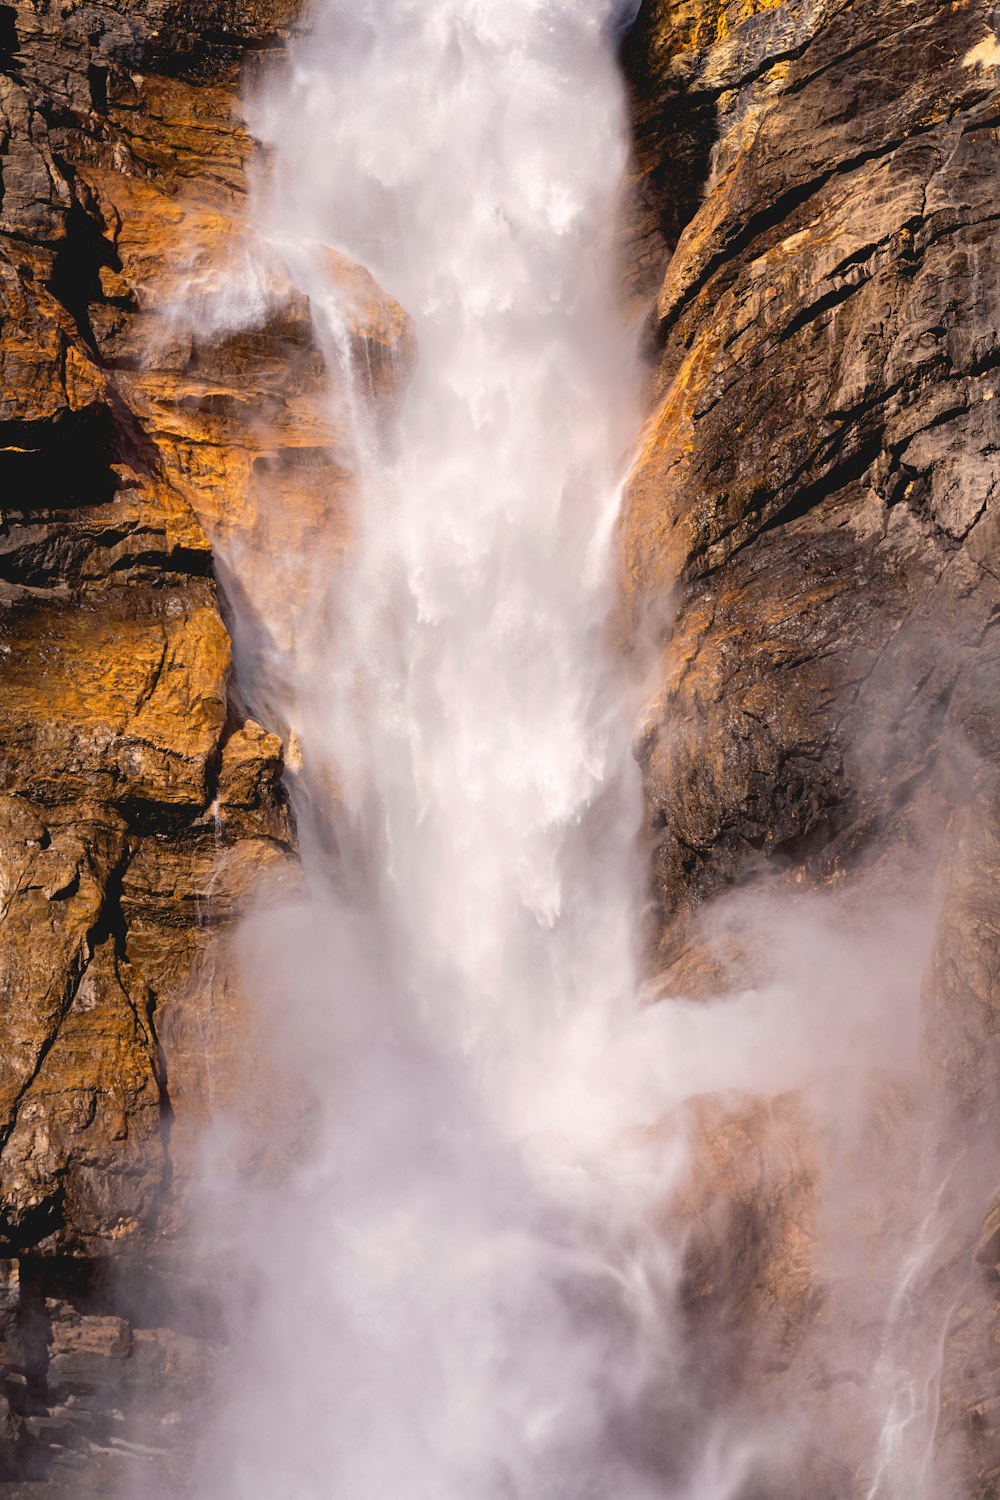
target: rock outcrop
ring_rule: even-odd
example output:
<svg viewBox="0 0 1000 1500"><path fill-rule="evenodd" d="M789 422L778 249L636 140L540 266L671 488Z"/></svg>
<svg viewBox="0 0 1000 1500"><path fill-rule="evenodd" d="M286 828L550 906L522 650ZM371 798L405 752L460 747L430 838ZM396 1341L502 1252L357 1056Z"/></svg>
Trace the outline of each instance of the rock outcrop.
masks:
<svg viewBox="0 0 1000 1500"><path fill-rule="evenodd" d="M841 1500L868 1493L873 1471L868 1377L845 1357L878 1359L879 1289L907 1255L943 1351L929 1370L939 1500L1000 1494L997 1099L1000 896L1000 687L997 471L1000 291L995 262L1000 38L987 0L646 0L624 48L636 128L630 288L649 300L650 419L621 525L624 591L630 624L662 649L662 679L640 743L657 909L654 945L662 992L710 996L744 975L753 937L713 923L716 899L749 884L784 893L878 884L937 914L924 983L924 1098L910 1078L878 1077L858 1109L854 1158L888 1157L900 1182L867 1198L851 1161L836 1163L867 1224L873 1302L824 1259L823 1124L802 1094L695 1100L688 1111L694 1170L671 1209L688 1235L682 1307L703 1356L699 1403L759 1425L794 1412L797 1436L748 1466L743 1495ZM266 1114L269 1078L255 1070L232 933L240 915L297 876L281 774L294 726L281 717L289 559L344 549L350 463L324 397L328 378L308 303L246 225L252 152L239 92L279 57L300 0L21 0L0 7L0 1104L0 1493L16 1498L109 1494L133 1465L136 1493L183 1492L185 1419L209 1381L216 1348L211 1303L185 1282L180 1244L195 1145L214 1106ZM386 389L411 349L408 320L358 268L336 261L335 274L352 287L356 346ZM913 1245L906 1226L941 1163L920 1159L916 1121L963 1147ZM279 736L253 720L235 673L222 578L241 595L242 652Z"/></svg>
<svg viewBox="0 0 1000 1500"><path fill-rule="evenodd" d="M997 1184L997 929L1000 907L996 852L1000 693L997 465L1000 314L995 248L1000 195L996 166L1000 49L992 6L976 0L646 0L626 49L637 127L633 236L636 283L656 291L649 327L653 409L622 520L623 573L633 622L663 643L661 690L649 709L641 749L659 918L656 928L662 991L711 995L736 967L713 931L712 899L737 887L761 886L788 903L797 891L846 885L903 858L905 900L919 910L938 864L936 939L925 982L923 1118L937 1120L938 1138L964 1142L950 1230L919 1270L928 1287L947 1281L958 1308L945 1343L937 1452L941 1496L997 1494L996 1269L976 1248ZM766 1494L868 1495L874 1460L843 1445L836 1414L848 1398L834 1391L822 1403L809 1442L830 1443L832 1466L769 1475ZM798 1414L819 1357L809 1336L793 1373ZM740 1203L746 1168L737 1163L717 1188L718 1208ZM808 1222L808 1184L788 1184L797 1203L771 1222ZM853 1391L860 1377L831 1365L823 1377ZM837 1318L820 1279L815 1322ZM776 1296L807 1308L797 1283ZM878 1359L869 1328L856 1345Z"/></svg>
<svg viewBox="0 0 1000 1500"><path fill-rule="evenodd" d="M283 788L283 740L251 719L235 680L217 573L236 549L258 561L258 573L240 567L260 618L261 651L280 659L282 559L343 545L337 501L348 478L323 397L328 379L307 303L272 255L248 242L247 171L254 147L241 120L241 91L279 55L300 8L297 0L101 0L87 4L21 0L0 10L0 987L0 1492L12 1495L108 1495L134 1461L136 1492L151 1495L176 1453L184 1408L197 1402L214 1352L211 1319L190 1286L180 1292L176 1244L196 1142L212 1107L266 1115L268 1079L246 1061L254 1052L231 939L238 918L298 868ZM337 265L354 290L357 340L378 380L408 345L409 323L359 268Z"/></svg>

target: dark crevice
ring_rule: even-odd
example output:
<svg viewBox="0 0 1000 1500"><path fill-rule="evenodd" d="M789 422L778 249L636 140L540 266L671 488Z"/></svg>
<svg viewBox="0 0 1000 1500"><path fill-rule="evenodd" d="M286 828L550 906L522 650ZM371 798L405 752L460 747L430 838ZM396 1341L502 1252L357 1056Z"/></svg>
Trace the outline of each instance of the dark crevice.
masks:
<svg viewBox="0 0 1000 1500"><path fill-rule="evenodd" d="M21 65L18 59L20 45L17 30L17 14L15 8L9 5L0 5L0 71L11 72L19 70Z"/></svg>
<svg viewBox="0 0 1000 1500"><path fill-rule="evenodd" d="M967 219L946 224L929 231L920 247L921 254L926 254L927 250L944 239L962 234L1000 222L1000 213L990 213L976 219Z"/></svg>
<svg viewBox="0 0 1000 1500"><path fill-rule="evenodd" d="M80 1316L112 1316L124 1318L133 1328L168 1328L195 1337L219 1337L222 1331L214 1299L205 1291L185 1280L176 1283L162 1274L150 1274L152 1268L143 1258L81 1257L59 1254L22 1257L20 1264L21 1293L42 1306L49 1300L67 1302Z"/></svg>
<svg viewBox="0 0 1000 1500"><path fill-rule="evenodd" d="M125 465L141 476L152 477L160 473L162 465L159 451L154 440L149 436L135 412L124 400L113 384L108 387L108 399L113 418L110 446L110 461Z"/></svg>
<svg viewBox="0 0 1000 1500"><path fill-rule="evenodd" d="M70 314L81 336L93 352L96 348L88 314L88 304L104 300L99 277L103 267L121 269L115 248L104 234L103 225L78 202L74 202L67 212L65 222L65 237L57 253L48 288ZM56 164L66 179L72 182L75 175L69 164L56 157Z"/></svg>
<svg viewBox="0 0 1000 1500"><path fill-rule="evenodd" d="M47 1403L47 1377L51 1324L46 1311L44 1294L34 1284L26 1269L29 1262L21 1261L19 1268L19 1287L17 1329L21 1358L21 1369L26 1379L24 1412L45 1412Z"/></svg>
<svg viewBox="0 0 1000 1500"><path fill-rule="evenodd" d="M89 945L92 951L108 941L112 941L116 959L126 959L126 926L122 908L122 892L124 875L127 867L127 856L123 856L108 875L105 885L102 904L95 924L89 936Z"/></svg>
<svg viewBox="0 0 1000 1500"><path fill-rule="evenodd" d="M788 500L759 523L749 535L734 544L717 563L697 570L697 576L707 579L756 542L766 533L801 518L818 505L864 477L883 452L883 435L881 429L865 438L854 451L825 471L821 477L795 491ZM714 550L735 532L745 530L767 509L767 502L776 496L763 497L750 507L736 523L702 549L702 557L709 546ZM838 430L829 446L831 451L840 446L847 434ZM819 456L815 455L804 467L806 471ZM793 479L784 489L792 488L795 483ZM821 461L828 462L829 454Z"/></svg>
<svg viewBox="0 0 1000 1500"><path fill-rule="evenodd" d="M51 421L34 423L0 422L0 488L6 507L30 515L40 510L82 505L99 505L111 501L120 484L111 467L111 424L109 411L101 405L74 412L67 410Z"/></svg>
<svg viewBox="0 0 1000 1500"><path fill-rule="evenodd" d="M757 240L781 227L792 214L832 180L848 175L873 162L889 156L914 140L940 130L947 122L935 120L915 125L910 131L838 161L835 165L788 190L749 218L707 261L662 319L661 338L666 339L683 313L718 272L729 265L733 276L738 273L731 263L754 245ZM984 95L977 95L956 113L965 113L982 103Z"/></svg>
<svg viewBox="0 0 1000 1500"><path fill-rule="evenodd" d="M195 83L203 82L218 84L222 78L236 79L248 59L278 54L288 41L282 30L273 28L247 29L247 7L234 0L180 0L168 7L160 25L150 39L142 44L113 48L113 61L128 71L150 72Z"/></svg>
<svg viewBox="0 0 1000 1500"><path fill-rule="evenodd" d="M195 810L189 807L175 807L168 804L161 804L121 795L113 804L116 810L127 820L131 834L136 837L158 837L180 840L185 836L194 820L203 809Z"/></svg>
<svg viewBox="0 0 1000 1500"><path fill-rule="evenodd" d="M109 70L107 65L92 63L88 66L87 74L92 106L98 113L106 111L108 104L108 76Z"/></svg>
<svg viewBox="0 0 1000 1500"><path fill-rule="evenodd" d="M981 120L977 120L963 127L962 133L963 137L973 135L981 131L995 131L1000 125L1000 113L986 117Z"/></svg>
<svg viewBox="0 0 1000 1500"><path fill-rule="evenodd" d="M796 315L781 331L778 338L779 345L792 338L803 329L846 301L866 284L865 280L843 284L830 291L816 301L801 309Z"/></svg>
<svg viewBox="0 0 1000 1500"><path fill-rule="evenodd" d="M20 1254L48 1239L63 1227L63 1202L64 1192L61 1182L57 1182L45 1195L42 1200L25 1213L12 1217L5 1208L0 1211L0 1255L8 1257Z"/></svg>
<svg viewBox="0 0 1000 1500"><path fill-rule="evenodd" d="M891 447L894 463L898 462L909 446L921 435L947 425L969 412L969 404L963 400L935 414L927 421L907 434L905 438Z"/></svg>
<svg viewBox="0 0 1000 1500"><path fill-rule="evenodd" d="M757 534L763 534L800 518L824 500L862 479L883 452L883 433L879 430L866 437L855 451L836 464L819 479L796 492L783 506L762 523Z"/></svg>
<svg viewBox="0 0 1000 1500"><path fill-rule="evenodd" d="M642 208L655 214L657 228L671 254L684 230L698 212L710 173L712 154L718 140L717 109L714 97L706 94L691 94L679 98L656 121L643 120L637 106L633 104L635 124L635 160L641 179ZM672 144L669 153L661 149L664 133Z"/></svg>
<svg viewBox="0 0 1000 1500"><path fill-rule="evenodd" d="M835 176L848 173L884 154L890 154L900 146L902 140L895 140L886 145L851 158L789 190L747 219L741 230L712 255L675 304L663 318L663 337L667 336L688 306L715 275L753 245L757 239L782 226L792 213L804 204Z"/></svg>
<svg viewBox="0 0 1000 1500"><path fill-rule="evenodd" d="M880 240L867 243L847 256L825 275L825 280L832 281L842 278L847 272L868 262L879 250L884 248L889 242L890 237ZM922 224L922 219L916 218L908 223L905 227L915 231L918 226Z"/></svg>
<svg viewBox="0 0 1000 1500"><path fill-rule="evenodd" d="M145 569L154 575L169 575L169 578L212 578L212 559L208 549L178 548L168 551L154 547L139 552L129 553L111 563L101 577L110 577L119 573L129 573ZM165 584L168 581L168 576L162 577ZM102 538L101 545L106 545Z"/></svg>

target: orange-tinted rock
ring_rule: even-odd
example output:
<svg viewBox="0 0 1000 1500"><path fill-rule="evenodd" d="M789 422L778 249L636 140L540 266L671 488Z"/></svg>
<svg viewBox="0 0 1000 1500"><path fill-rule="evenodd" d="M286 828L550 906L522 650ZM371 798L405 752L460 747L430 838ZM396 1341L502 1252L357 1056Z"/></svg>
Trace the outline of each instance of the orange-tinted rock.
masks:
<svg viewBox="0 0 1000 1500"><path fill-rule="evenodd" d="M236 701L210 557L235 557L258 618L261 696L290 642L284 606L300 557L334 567L349 538L350 441L333 419L309 306L271 256L246 240L245 172L253 150L234 100L245 55L265 63L297 16L294 0L108 0L46 8L24 1L0 9L0 471L4 524L0 538L0 767L5 798L0 860L5 883L0 1030L0 1222L7 1261L0 1286L0 1470L48 1464L36 1495L104 1493L112 1479L85 1426L174 1378L197 1391L205 1343L169 1327L137 1327L97 1269L114 1258L165 1284L161 1248L182 1230L194 1145L214 1109L265 1113L271 1083L257 1063L232 935L246 909L297 878L280 779L283 746ZM940 828L961 793L943 873L943 918L927 996L935 1077L990 1133L995 996L992 772L996 757L995 411L995 72L981 4L875 0L865 6L765 0L647 0L627 49L637 131L633 285L659 294L651 320L654 408L622 523L623 576L631 616L664 622L662 676L641 747L663 933L659 957L688 994L739 985L750 949L715 951L697 915L718 890L768 871L806 885L842 878L893 840ZM818 1250L815 1143L804 1104L791 1097L700 1102L693 1111L694 1172L675 1207L690 1229L684 1308L738 1351L765 1407L811 1390L810 1422L827 1432L814 1469L797 1469L798 1494L844 1500L859 1481L846 1459L865 1413L822 1392L861 1389L857 1374L816 1354L833 1310ZM942 1424L959 1442L968 1494L995 1490L993 1183L983 1171L981 1207L945 1268L975 1266L946 1340ZM353 317L355 353L385 395L414 356L408 319L363 272L329 252ZM245 290L234 327L219 299L232 278Z"/></svg>
<svg viewBox="0 0 1000 1500"><path fill-rule="evenodd" d="M0 940L0 1249L10 1257L0 1313L0 1483L31 1478L42 1495L107 1493L120 1474L102 1447L117 1432L166 1451L178 1402L196 1398L208 1354L204 1340L179 1332L164 1245L185 1226L182 1202L201 1130L217 1106L264 1108L262 1075L245 1066L251 1031L232 950L231 933L276 872L294 871L279 739L250 720L231 696L231 649L213 579L211 541L254 532L254 495L274 474L304 477L299 490L283 480L291 528L314 525L318 498L336 467L308 304L284 279L256 326L212 332L197 315L172 343L166 311L189 291L190 273L222 279L245 236L245 170L254 146L239 123L235 96L247 48L264 57L295 18L292 4L182 6L170 0L45 8L24 1L0 13L0 744L2 916ZM164 1326L135 1328L132 1315L155 1294ZM359 338L391 337L371 317ZM299 491L310 518L293 519Z"/></svg>
<svg viewBox="0 0 1000 1500"><path fill-rule="evenodd" d="M156 612L134 614L128 595L118 592L72 602L22 603L12 608L0 628L0 774L5 788L39 797L50 804L90 795L115 804L145 803L202 807L208 799L208 761L215 755L225 718L229 641L210 596L156 595Z"/></svg>
<svg viewBox="0 0 1000 1500"><path fill-rule="evenodd" d="M49 1047L18 1107L16 1120L4 1143L0 1176L5 1232L14 1248L44 1237L38 1230L57 1231L61 1223L69 1224L77 1246L99 1249L108 1237L119 1243L154 1232L166 1174L159 1068L147 994L143 979L115 955L113 937L94 946Z"/></svg>
<svg viewBox="0 0 1000 1500"><path fill-rule="evenodd" d="M630 487L621 536L625 585L638 615L674 598L662 693L650 714L643 750L664 912L677 911L775 860L812 859L827 870L873 830L908 817L914 797L972 729L974 713L959 682L998 677L982 633L998 600L988 558L993 531L991 454L998 439L991 370L998 320L992 290L973 275L997 192L987 142L997 79L966 59L985 30L976 5L902 7L885 2L826 15L813 6L737 7L650 7L630 45L640 50L633 83L668 140L691 89L711 113L718 150L665 269L656 312L658 399Z"/></svg>
<svg viewBox="0 0 1000 1500"><path fill-rule="evenodd" d="M247 227L247 169L255 149L239 115L243 73L269 66L301 11L297 0L111 1L49 9L24 0L0 11L0 411L0 792L11 791L10 900L4 919L4 1078L0 1078L0 1228L11 1257L9 1340L0 1309L0 1480L36 1474L44 1496L104 1494L115 1478L94 1435L149 1445L157 1470L175 1461L178 1405L197 1402L212 1352L208 1306L194 1337L181 1331L200 1295L190 1284L175 1296L169 1246L186 1233L186 1198L206 1129L219 1113L256 1127L286 1108L243 994L236 932L253 905L294 890L297 877L279 737L250 718L231 681L231 648L213 578L244 588L243 616L256 619L260 709L286 734L282 654L292 649L288 605L302 557L335 570L349 536L344 503L352 482L351 436L337 426L308 299ZM370 373L372 395L387 398L414 356L411 322L362 269L326 251L343 291L356 361ZM137 1456L136 1493L153 1484L147 1460ZM51 1330L47 1339L20 1340L22 1323ZM151 1297L163 1324L153 1329L145 1326Z"/></svg>

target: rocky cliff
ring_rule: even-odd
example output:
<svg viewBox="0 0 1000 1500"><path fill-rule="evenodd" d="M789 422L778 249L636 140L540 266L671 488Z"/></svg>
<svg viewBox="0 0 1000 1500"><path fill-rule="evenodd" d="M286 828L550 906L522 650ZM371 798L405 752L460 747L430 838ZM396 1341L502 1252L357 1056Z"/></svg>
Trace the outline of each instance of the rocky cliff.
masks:
<svg viewBox="0 0 1000 1500"><path fill-rule="evenodd" d="M276 4L33 4L0 7L0 460L3 518L0 534L0 758L3 884L0 1033L0 1361L0 1489L13 1494L107 1493L128 1453L164 1449L181 1401L197 1396L208 1344L175 1310L170 1256L190 1146L211 1096L234 1086L233 1060L242 1049L239 994L226 955L229 928L253 880L291 859L279 740L248 719L231 686L231 648L214 580L210 540L251 490L246 476L320 447L302 411L321 378L305 309L288 301L264 332L207 346L168 310L180 276L225 269L224 245L241 230L249 143L234 108L241 70L280 46L292 9ZM287 446L253 441L249 412L269 399L287 411Z"/></svg>
<svg viewBox="0 0 1000 1500"><path fill-rule="evenodd" d="M186 1223L185 1194L205 1120L222 1103L233 1118L266 1119L272 1087L259 1065L231 941L239 916L296 876L294 839L282 786L283 740L250 718L233 677L231 641L215 576L242 545L241 577L278 658L289 582L281 559L342 546L343 457L327 414L326 372L307 303L272 254L248 254L247 170L256 150L243 125L242 101L258 75L281 58L299 0L22 0L0 7L0 854L2 873L0 991L0 1491L12 1494L107 1494L136 1460L138 1493L151 1494L201 1393L218 1333L173 1248ZM336 260L335 272L351 286L352 335L377 384L409 337L407 320L361 270Z"/></svg>
<svg viewBox="0 0 1000 1500"><path fill-rule="evenodd" d="M237 100L256 72L275 64L298 12L297 0L23 0L0 8L0 505L0 858L3 868L0 1034L0 1491L11 1496L106 1494L131 1461L150 1495L211 1369L214 1332L175 1255L198 1130L217 1099L254 1114L267 1108L268 1079L253 1071L231 934L247 903L295 875L294 840L282 790L283 740L251 719L232 673L230 634L216 579L243 544L262 632L282 650L281 557L342 540L346 462L322 398L326 377L307 306L274 265L241 327L216 314L244 267L249 141ZM995 263L999 41L985 0L646 0L624 49L636 126L631 281L649 300L650 419L621 525L624 588L631 625L662 652L662 675L640 745L658 914L653 944L663 992L715 993L734 965L710 918L715 897L762 880L789 892L862 882L877 869L938 915L925 981L925 1049L937 1116L969 1143L952 1234L931 1268L949 1287L938 1431L951 1468L941 1500L998 1494L996 1079L1000 924L1000 764L996 546L1000 292ZM753 1493L844 1500L858 1491L850 1437L862 1384L819 1336L838 1306L818 1267L815 1141L802 1099L700 1101L692 1125L700 1167L683 1204L693 1232L685 1295L691 1320L723 1334L703 1399L779 1409L791 1389L811 1424L809 1441ZM374 360L407 344L406 318L365 281L354 334ZM891 1081L872 1106L874 1139L898 1138L914 1102Z"/></svg>
<svg viewBox="0 0 1000 1500"><path fill-rule="evenodd" d="M990 1205L1000 1177L996 1072L999 892L997 869L1000 677L997 478L1000 291L995 267L1000 188L996 170L1000 52L993 7L980 0L647 0L626 49L638 130L633 235L638 280L656 295L649 328L653 408L622 525L623 576L633 618L661 642L662 673L641 746L659 919L655 930L664 993L715 994L745 962L752 935L712 924L713 898L734 888L762 890L789 905L805 890L896 888L896 900L937 913L924 982L924 1092L907 1107L935 1118L938 1140L960 1141L948 1236L924 1267L927 1285L951 1279L935 1455L941 1496L998 1494L996 1208ZM703 1313L719 1280L728 1281L727 1339L769 1323L770 1381L797 1413L812 1410L809 1456L761 1481L766 1494L867 1495L861 1453L844 1434L847 1413L862 1431L865 1378L830 1351L819 1357L807 1330L845 1315L836 1287L823 1280L807 1129L789 1129L795 1101L779 1109L749 1100L708 1132L716 1157L695 1207L729 1226L696 1255L690 1294ZM853 1360L880 1356L858 1308ZM879 1210L887 1224L900 1205L886 1193ZM879 1101L883 1152L891 1104Z"/></svg>

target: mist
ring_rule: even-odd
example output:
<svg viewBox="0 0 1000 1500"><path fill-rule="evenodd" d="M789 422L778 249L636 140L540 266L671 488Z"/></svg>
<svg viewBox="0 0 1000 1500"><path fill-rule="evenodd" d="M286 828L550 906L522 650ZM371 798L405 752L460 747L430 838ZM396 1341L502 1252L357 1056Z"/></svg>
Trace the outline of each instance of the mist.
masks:
<svg viewBox="0 0 1000 1500"><path fill-rule="evenodd" d="M270 177L259 193L256 234L310 298L352 467L354 546L339 574L299 557L295 613L310 624L271 676L274 706L302 746L294 791L307 888L300 904L260 913L244 931L245 967L266 1011L270 1044L308 1103L284 1172L240 1185L216 1156L208 1181L219 1211L211 1236L253 1310L205 1449L203 1494L384 1497L392 1489L444 1497L661 1493L633 1414L667 1381L647 1328L669 1309L674 1265L639 1208L647 1189L634 1172L608 1184L599 1159L632 1122L604 1075L609 1039L637 1006L642 876L636 843L642 808L630 744L633 709L616 680L607 627L614 596L613 527L639 417L635 335L616 303L616 222L628 137L606 6L442 4L323 5L280 86L257 101L253 128L270 144ZM389 421L350 340L352 306L331 274L330 248L363 265L413 320L417 356Z"/></svg>
<svg viewBox="0 0 1000 1500"><path fill-rule="evenodd" d="M323 0L283 73L252 102L251 127L269 148L255 192L254 243L308 298L331 381L330 408L350 492L351 544L336 567L324 552L281 559L288 596L246 607L246 552L221 550L245 698L297 747L288 779L304 862L300 896L254 912L241 934L243 970L275 1070L300 1105L250 1173L225 1121L205 1142L200 1207L204 1273L224 1289L234 1339L200 1448L196 1494L207 1500L380 1500L399 1492L419 1500L738 1500L813 1439L807 1394L768 1411L731 1378L745 1354L731 1311L737 1281L704 1294L709 1314L692 1320L691 1246L700 1236L724 1245L734 1199L698 1187L705 1146L773 1100L755 1147L764 1181L776 1158L769 1130L792 1107L808 1141L813 1280L828 1286L835 1313L811 1339L826 1371L853 1371L845 1413L865 1454L869 1498L923 1494L913 1477L934 1412L911 1409L937 1324L906 1324L904 1303L934 1233L941 1160L920 1167L918 993L928 947L927 914L877 890L806 897L778 884L717 904L706 919L713 942L751 942L758 956L725 996L664 994L645 970L646 873L641 785L633 751L643 687L615 650L615 522L642 421L639 331L622 306L618 229L630 143L614 43L636 8L539 0ZM361 264L413 323L413 352L380 393L352 335L358 295L341 258ZM886 1184L915 1163L918 1188L873 1261L862 1226L886 1207ZM222 316L237 328L261 318L262 277L230 283ZM882 1161L869 1155L874 1119L890 1095L899 1125ZM751 1264L748 1297L766 1273Z"/></svg>

